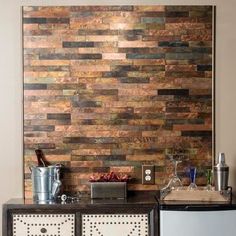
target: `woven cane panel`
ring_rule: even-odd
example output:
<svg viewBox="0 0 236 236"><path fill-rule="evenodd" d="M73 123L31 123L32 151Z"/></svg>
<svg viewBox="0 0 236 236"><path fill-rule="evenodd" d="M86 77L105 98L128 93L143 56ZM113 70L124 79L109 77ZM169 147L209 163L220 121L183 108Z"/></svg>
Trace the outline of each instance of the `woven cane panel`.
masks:
<svg viewBox="0 0 236 236"><path fill-rule="evenodd" d="M88 214L90 215L82 215L82 236L111 236L109 235L116 236L148 236L148 214L123 214L125 215L117 214L94 215Z"/></svg>
<svg viewBox="0 0 236 236"><path fill-rule="evenodd" d="M14 214L13 217L13 236L75 236L74 225L75 218L73 214Z"/></svg>

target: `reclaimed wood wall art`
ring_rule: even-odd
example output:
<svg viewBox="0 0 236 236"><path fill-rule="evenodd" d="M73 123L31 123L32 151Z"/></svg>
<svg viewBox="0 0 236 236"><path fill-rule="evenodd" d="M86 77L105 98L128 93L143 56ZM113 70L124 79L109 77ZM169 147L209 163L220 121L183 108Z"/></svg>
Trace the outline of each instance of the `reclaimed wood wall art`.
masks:
<svg viewBox="0 0 236 236"><path fill-rule="evenodd" d="M31 197L31 184L29 166L35 163L34 148L43 148L48 161L52 163L63 163L66 167L63 181L66 192L89 191L88 177L93 173L105 173L111 171L130 174L134 178L129 185L129 190L156 190L164 185L172 171L172 166L166 154L181 149L183 156L187 156L188 162L180 165L179 173L187 184L186 167L191 164L198 167L197 184L205 183L204 170L212 165L213 133L213 114L212 109L213 97L212 93L214 81L212 72L213 62L213 6L156 6L83 6L43 7L37 6L23 7L23 42L24 64L24 145L25 197ZM156 185L141 185L141 168L141 164L155 164Z"/></svg>

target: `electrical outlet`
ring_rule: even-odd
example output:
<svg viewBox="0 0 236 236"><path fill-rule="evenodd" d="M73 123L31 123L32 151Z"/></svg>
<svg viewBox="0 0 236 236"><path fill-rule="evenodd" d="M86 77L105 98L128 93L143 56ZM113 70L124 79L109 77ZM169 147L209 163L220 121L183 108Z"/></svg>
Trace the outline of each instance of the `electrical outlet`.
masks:
<svg viewBox="0 0 236 236"><path fill-rule="evenodd" d="M152 185L155 184L155 174L154 165L142 165L142 184L148 185Z"/></svg>

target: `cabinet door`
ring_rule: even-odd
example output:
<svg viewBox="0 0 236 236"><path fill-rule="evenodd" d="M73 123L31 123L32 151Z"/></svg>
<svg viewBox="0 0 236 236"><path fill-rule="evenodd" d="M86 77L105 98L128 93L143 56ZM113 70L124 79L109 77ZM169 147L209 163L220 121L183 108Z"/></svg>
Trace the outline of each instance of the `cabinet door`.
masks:
<svg viewBox="0 0 236 236"><path fill-rule="evenodd" d="M149 231L148 214L82 214L82 236L139 236L149 236Z"/></svg>
<svg viewBox="0 0 236 236"><path fill-rule="evenodd" d="M13 236L74 236L75 234L74 226L75 222L75 218L74 214L13 214L13 226L12 232L13 230Z"/></svg>
<svg viewBox="0 0 236 236"><path fill-rule="evenodd" d="M236 214L236 210L208 211L178 211L160 210L160 236L173 236L177 231L180 236L186 235L197 236L231 236L235 235L236 228L235 224ZM169 226L171 221L171 227Z"/></svg>

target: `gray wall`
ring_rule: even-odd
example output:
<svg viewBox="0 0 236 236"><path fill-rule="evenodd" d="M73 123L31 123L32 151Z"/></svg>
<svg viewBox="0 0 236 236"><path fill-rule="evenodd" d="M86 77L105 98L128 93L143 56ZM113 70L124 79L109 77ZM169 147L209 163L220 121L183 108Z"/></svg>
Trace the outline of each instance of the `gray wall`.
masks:
<svg viewBox="0 0 236 236"><path fill-rule="evenodd" d="M21 6L34 5L98 5L107 4L111 5L140 4L150 4L197 5L202 4L217 5L217 11L216 38L217 39L216 54L216 152L223 151L227 154L227 161L230 166L230 183L236 190L236 145L235 141L236 125L236 91L235 93L236 83L235 73L236 35L235 27L236 21L236 13L235 15L236 4L236 0L229 0L225 1L219 0L135 0L126 1L118 0L111 1L105 0L98 1L92 0L83 1L81 0L50 0L46 1L38 0L23 0L19 1L15 0L1 0L0 15L0 66L1 74L0 79L1 83L0 90L0 103L2 111L0 117L0 128L1 132L0 139L0 157L1 161L0 168L0 185L1 183L0 204L11 198L23 196L23 192L22 139L22 67L21 34Z"/></svg>

